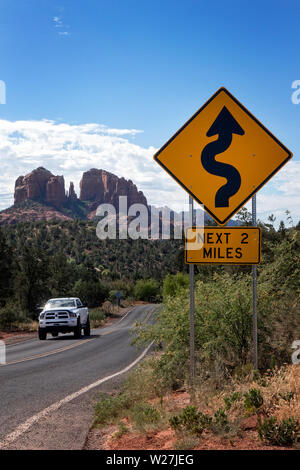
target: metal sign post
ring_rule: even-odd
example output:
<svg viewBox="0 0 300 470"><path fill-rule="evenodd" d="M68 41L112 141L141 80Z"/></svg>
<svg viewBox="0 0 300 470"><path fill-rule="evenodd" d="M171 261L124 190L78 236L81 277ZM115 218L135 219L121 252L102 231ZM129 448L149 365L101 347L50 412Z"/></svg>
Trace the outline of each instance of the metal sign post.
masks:
<svg viewBox="0 0 300 470"><path fill-rule="evenodd" d="M253 317L253 361L254 369L258 371L258 351L257 328L257 266L253 264L252 269L252 295ZM257 222L256 217L256 195L254 195L252 199L252 224L255 228Z"/></svg>
<svg viewBox="0 0 300 470"><path fill-rule="evenodd" d="M195 350L194 327L194 264L189 264L189 273L190 295L190 380L191 396L193 397L194 392L195 372ZM193 226L195 222L194 217L194 204L193 200L191 196L189 196L189 220L192 226Z"/></svg>

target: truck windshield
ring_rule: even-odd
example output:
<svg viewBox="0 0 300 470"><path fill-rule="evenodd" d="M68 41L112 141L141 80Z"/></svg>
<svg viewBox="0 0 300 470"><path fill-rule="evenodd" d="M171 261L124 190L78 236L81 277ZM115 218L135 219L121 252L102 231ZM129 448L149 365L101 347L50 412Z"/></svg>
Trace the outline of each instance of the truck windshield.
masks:
<svg viewBox="0 0 300 470"><path fill-rule="evenodd" d="M45 309L49 309L65 307L75 307L75 301L71 299L52 299L54 300L49 300L45 306Z"/></svg>

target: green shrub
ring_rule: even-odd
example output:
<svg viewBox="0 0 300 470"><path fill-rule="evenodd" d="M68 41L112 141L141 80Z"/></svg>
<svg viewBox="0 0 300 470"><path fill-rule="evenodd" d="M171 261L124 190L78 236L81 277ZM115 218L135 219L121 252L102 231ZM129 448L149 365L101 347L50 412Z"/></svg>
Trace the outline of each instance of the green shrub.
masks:
<svg viewBox="0 0 300 470"><path fill-rule="evenodd" d="M288 392L284 394L283 393L279 393L279 396L285 401L289 402L295 397L295 393L291 391Z"/></svg>
<svg viewBox="0 0 300 470"><path fill-rule="evenodd" d="M204 430L204 427L201 419L202 415L202 414L198 413L195 407L193 406L188 406L183 409L181 417L182 424L186 429L194 434L199 435L201 435Z"/></svg>
<svg viewBox="0 0 300 470"><path fill-rule="evenodd" d="M223 409L219 408L215 413L213 417L207 414L197 411L196 406L186 406L182 411L180 415L175 415L169 419L169 423L172 428L177 432L188 432L196 435L200 437L204 430L210 430L216 433L225 432L229 432L230 428L227 415Z"/></svg>
<svg viewBox="0 0 300 470"><path fill-rule="evenodd" d="M97 307L103 303L108 296L108 291L107 287L103 285L98 281L87 281L80 279L75 284L73 290L74 296L79 297L83 302L87 303L89 307L94 308L92 307Z"/></svg>
<svg viewBox="0 0 300 470"><path fill-rule="evenodd" d="M299 424L297 420L293 417L287 419L283 419L279 424L276 417L272 417L266 418L263 422L259 416L258 432L260 439L267 442L272 445L283 446L290 446L297 442L299 435Z"/></svg>
<svg viewBox="0 0 300 470"><path fill-rule="evenodd" d="M222 432L228 432L229 430L229 424L227 415L223 409L224 408L219 408L214 414L214 418L212 422L212 428L213 432L217 433Z"/></svg>
<svg viewBox="0 0 300 470"><path fill-rule="evenodd" d="M187 274L181 273L174 274L176 275L168 274L165 278L163 284L163 298L165 299L169 296L174 297L178 295L182 292L182 293L188 288L189 284L189 278Z"/></svg>
<svg viewBox="0 0 300 470"><path fill-rule="evenodd" d="M248 392L244 394L245 399L244 401L244 405L245 407L248 412L255 412L260 409L264 402L263 397L259 389L251 388Z"/></svg>
<svg viewBox="0 0 300 470"><path fill-rule="evenodd" d="M176 431L177 431L181 428L182 420L181 422L181 417L177 415L173 415L169 420L169 423L171 427L172 428Z"/></svg>
<svg viewBox="0 0 300 470"><path fill-rule="evenodd" d="M201 362L201 370L212 370L216 362L216 357L220 359L220 371L224 373L219 382L224 383L224 377L229 375L228 362L234 366L248 361L251 342L252 323L251 310L251 303L247 294L250 288L250 277L235 277L224 274L215 276L214 282L207 282L195 281L195 349L199 365ZM155 325L137 325L137 336L140 341L147 342L153 340L158 344L163 341L164 349L161 358L161 374L168 377L171 369L175 374L183 376L188 373L189 347L189 297L187 292L183 295L167 296L164 300L164 306L156 315L157 320Z"/></svg>
<svg viewBox="0 0 300 470"><path fill-rule="evenodd" d="M136 402L141 401L146 401L150 399L158 397L162 400L164 394L166 390L162 383L160 379L157 375L155 371L157 364L157 359L152 356L148 356L128 375L124 383L124 392L130 394Z"/></svg>
<svg viewBox="0 0 300 470"><path fill-rule="evenodd" d="M115 422L116 419L122 417L125 412L132 406L132 399L129 395L124 393L120 393L120 394L108 397L104 395L100 395L100 399L95 408L95 415L94 426L101 426Z"/></svg>
<svg viewBox="0 0 300 470"><path fill-rule="evenodd" d="M147 280L140 279L142 280L138 280L135 286L134 290L134 294L136 298L136 299L146 301L154 300L159 294L159 286L157 281L151 278Z"/></svg>
<svg viewBox="0 0 300 470"><path fill-rule="evenodd" d="M161 417L159 411L155 407L148 403L137 403L132 407L131 414L131 418L138 428L144 428L148 425L152 425L158 423Z"/></svg>
<svg viewBox="0 0 300 470"><path fill-rule="evenodd" d="M172 428L176 431L187 431L193 434L200 436L204 430L210 428L212 422L212 418L208 415L198 412L194 406L186 406L182 411L180 415L175 415L169 419L169 423Z"/></svg>
<svg viewBox="0 0 300 470"><path fill-rule="evenodd" d="M114 292L119 291L122 293L122 299L129 298L127 297L132 297L134 294L134 283L131 281L120 280L116 280L114 281L109 281L109 283L111 287L110 289L114 291Z"/></svg>
<svg viewBox="0 0 300 470"><path fill-rule="evenodd" d="M129 432L129 429L124 422L121 422L119 426L117 431L113 434L113 438L116 439L120 438L121 437L125 434Z"/></svg>
<svg viewBox="0 0 300 470"><path fill-rule="evenodd" d="M228 410L231 408L232 404L239 400L241 398L242 394L239 392L234 392L229 395L225 397L224 396L224 401L226 410Z"/></svg>
<svg viewBox="0 0 300 470"><path fill-rule="evenodd" d="M92 309L89 309L89 314L91 326L93 328L97 328L101 326L105 321L106 320L106 316L104 312L101 308L96 308Z"/></svg>
<svg viewBox="0 0 300 470"><path fill-rule="evenodd" d="M243 381L249 377L253 375L253 364L251 363L245 363L247 364L243 364L236 366L233 372L233 376L238 380Z"/></svg>
<svg viewBox="0 0 300 470"><path fill-rule="evenodd" d="M9 329L12 327L13 323L17 322L19 320L23 320L24 322L24 318L21 319L20 317L13 308L14 307L5 307L1 309L0 310L0 328L5 329Z"/></svg>
<svg viewBox="0 0 300 470"><path fill-rule="evenodd" d="M169 354L163 354L156 363L154 371L156 376L161 382L162 388L172 390L176 390L180 389L183 385L186 377L185 374L186 370L182 366L185 356L183 351L170 351Z"/></svg>

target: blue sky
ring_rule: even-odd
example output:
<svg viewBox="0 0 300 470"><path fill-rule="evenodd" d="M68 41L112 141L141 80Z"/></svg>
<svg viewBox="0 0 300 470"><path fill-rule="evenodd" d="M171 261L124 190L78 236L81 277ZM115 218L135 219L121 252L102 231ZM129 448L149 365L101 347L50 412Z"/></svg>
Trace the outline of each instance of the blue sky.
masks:
<svg viewBox="0 0 300 470"><path fill-rule="evenodd" d="M300 3L295 1L246 1L150 0L84 0L2 0L0 6L0 80L5 81L7 90L6 105L0 105L0 118L6 131L1 134L4 144L0 142L0 156L4 164L4 171L0 177L0 199L3 208L10 200L14 179L21 173L34 168L39 162L55 173L64 174L67 182L73 178L77 186L82 170L95 166L132 178L145 193L150 201L158 205L169 203L178 208L185 197L183 190L168 181L159 168L152 169L151 152L159 147L221 86L225 86L295 154L290 166L258 195L258 209L264 218L269 210L281 216L285 208L290 209L296 219L300 218L299 192L300 188L300 145L298 141L300 118L300 106L292 103L292 81L300 79L299 62L299 37ZM72 140L70 151L80 149L81 132L90 133L83 126L91 123L103 126L96 131L103 139L81 148L83 153L90 146L98 146L94 158L77 153L78 163L71 154L62 153ZM50 135L57 135L46 150L49 130L41 130L43 120L52 121ZM31 130L16 144L17 132L24 132L24 121L31 123ZM62 124L68 125L68 137L62 137ZM43 145L34 146L38 136L45 141ZM120 156L120 147L126 152Z"/></svg>

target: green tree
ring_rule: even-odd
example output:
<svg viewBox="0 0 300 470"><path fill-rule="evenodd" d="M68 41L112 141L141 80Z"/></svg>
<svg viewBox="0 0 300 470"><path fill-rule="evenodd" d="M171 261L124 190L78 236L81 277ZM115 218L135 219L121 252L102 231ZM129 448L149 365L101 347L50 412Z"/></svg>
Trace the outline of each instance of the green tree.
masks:
<svg viewBox="0 0 300 470"><path fill-rule="evenodd" d="M174 297L178 295L183 290L187 289L189 285L189 277L187 274L181 273L174 274L176 275L168 274L165 278L163 284L163 298L165 299L169 296Z"/></svg>
<svg viewBox="0 0 300 470"><path fill-rule="evenodd" d="M156 298L159 294L159 285L157 281L151 278L147 280L138 280L135 286L134 293L135 297L139 300L149 301L152 300L156 299Z"/></svg>
<svg viewBox="0 0 300 470"><path fill-rule="evenodd" d="M76 281L73 290L73 295L80 298L83 302L88 304L91 308L100 306L109 296L109 292L107 287L100 283L100 281L86 281L81 279Z"/></svg>
<svg viewBox="0 0 300 470"><path fill-rule="evenodd" d="M11 293L11 286L13 270L13 257L11 248L9 247L3 234L1 229L0 231L0 304L4 305L7 299Z"/></svg>
<svg viewBox="0 0 300 470"><path fill-rule="evenodd" d="M76 279L77 272L76 271L76 264L68 262L67 257L62 253L57 253L50 259L49 266L49 283L51 290L51 297L58 297L66 296L70 295L70 293Z"/></svg>
<svg viewBox="0 0 300 470"><path fill-rule="evenodd" d="M31 249L24 245L18 264L18 269L16 277L16 296L22 310L34 317L37 307L39 306L47 300L50 294L49 283L49 260L45 254L41 250L35 249Z"/></svg>

